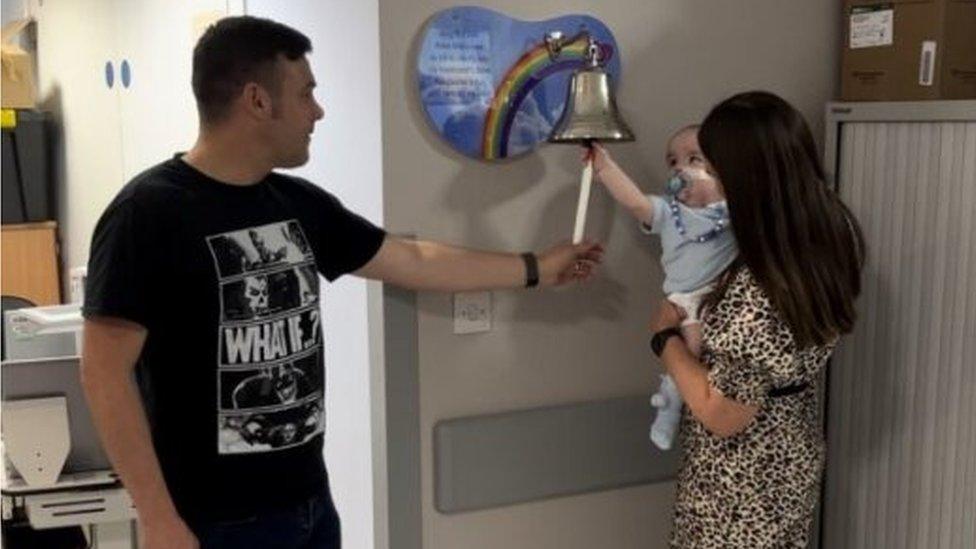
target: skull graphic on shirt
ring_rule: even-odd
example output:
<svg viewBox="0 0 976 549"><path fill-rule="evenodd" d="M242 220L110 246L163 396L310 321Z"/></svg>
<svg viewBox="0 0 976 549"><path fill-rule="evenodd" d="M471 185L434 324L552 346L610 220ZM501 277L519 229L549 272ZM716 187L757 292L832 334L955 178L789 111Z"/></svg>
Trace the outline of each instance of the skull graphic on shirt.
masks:
<svg viewBox="0 0 976 549"><path fill-rule="evenodd" d="M255 314L263 314L267 313L269 304L269 294L267 277L251 277L249 276L245 278L245 296L251 311Z"/></svg>

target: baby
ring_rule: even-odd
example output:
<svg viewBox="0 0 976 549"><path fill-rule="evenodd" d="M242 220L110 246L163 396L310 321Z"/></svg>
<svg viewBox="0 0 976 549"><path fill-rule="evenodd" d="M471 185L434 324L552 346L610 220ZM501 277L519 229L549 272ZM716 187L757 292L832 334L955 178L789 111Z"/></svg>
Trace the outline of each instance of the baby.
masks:
<svg viewBox="0 0 976 549"><path fill-rule="evenodd" d="M697 356L700 351L702 337L699 310L702 299L713 290L715 280L732 262L738 254L722 189L719 183L707 170L707 163L699 148L697 137L698 126L688 126L675 133L668 142L666 158L671 177L668 183L665 196L644 195L633 181L612 159L605 149L595 144L593 150L594 174L606 187L614 198L639 221L643 232L660 235L663 252L661 261L665 274L664 291L670 301L685 311L682 334L691 352ZM670 449L680 418L682 401L673 380L667 375L663 375L660 389L650 401L658 411L650 432L650 438L660 449Z"/></svg>

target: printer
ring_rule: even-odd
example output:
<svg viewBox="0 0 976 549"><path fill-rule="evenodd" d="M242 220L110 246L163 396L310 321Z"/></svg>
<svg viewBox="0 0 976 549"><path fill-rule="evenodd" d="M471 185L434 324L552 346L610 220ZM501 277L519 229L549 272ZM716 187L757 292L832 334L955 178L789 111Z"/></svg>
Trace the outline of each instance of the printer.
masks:
<svg viewBox="0 0 976 549"><path fill-rule="evenodd" d="M3 475L2 480L2 519L7 524L27 524L35 530L82 525L89 533L91 546L100 549L131 549L135 547L135 509L127 493L112 470L94 427L81 386L79 371L82 321L80 304L72 304L5 311L3 336L6 359L1 363Z"/></svg>

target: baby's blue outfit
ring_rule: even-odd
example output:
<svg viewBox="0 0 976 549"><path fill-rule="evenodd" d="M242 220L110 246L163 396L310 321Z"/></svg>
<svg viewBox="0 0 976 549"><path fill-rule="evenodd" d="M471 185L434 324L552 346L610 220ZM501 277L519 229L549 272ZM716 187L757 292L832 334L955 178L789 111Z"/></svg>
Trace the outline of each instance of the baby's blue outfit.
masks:
<svg viewBox="0 0 976 549"><path fill-rule="evenodd" d="M659 390L651 398L651 406L657 409L656 417L649 434L651 441L662 450L670 450L680 422L683 401L675 383L670 375L662 375Z"/></svg>
<svg viewBox="0 0 976 549"><path fill-rule="evenodd" d="M729 217L726 201L714 203L702 208L692 208L676 201L686 233L680 234L668 200L656 195L647 195L652 205L653 217L651 226L641 223L642 230L647 234L660 234L663 251L661 261L665 273L664 294L688 293L701 288L714 281L732 262L738 254L735 238L728 223ZM719 220L724 220L726 227L713 238L704 242L695 242L695 238L710 232Z"/></svg>
<svg viewBox="0 0 976 549"><path fill-rule="evenodd" d="M737 245L729 223L728 207L725 201L714 203L702 208L691 208L675 200L674 205L678 210L685 233L681 234L669 199L654 195L647 195L652 207L653 217L651 226L641 223L642 230L646 233L660 235L663 249L661 261L665 274L664 291L667 295L694 292L711 283L726 270L738 255ZM649 434L651 441L662 450L670 450L679 424L683 402L673 379L668 375L663 375L659 390L651 399L651 405L658 410ZM697 241L698 237L709 235L721 220L724 228L703 242Z"/></svg>

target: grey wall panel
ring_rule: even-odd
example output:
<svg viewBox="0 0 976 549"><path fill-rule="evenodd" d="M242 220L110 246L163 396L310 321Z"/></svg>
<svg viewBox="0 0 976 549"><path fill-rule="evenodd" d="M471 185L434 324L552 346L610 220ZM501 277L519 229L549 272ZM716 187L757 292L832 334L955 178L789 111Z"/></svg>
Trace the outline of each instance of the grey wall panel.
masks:
<svg viewBox="0 0 976 549"><path fill-rule="evenodd" d="M647 436L652 414L647 397L640 396L443 421L435 426L435 505L440 512L447 513L487 508L557 496L604 490L671 479L676 474L679 458L677 450L662 452L651 444Z"/></svg>
<svg viewBox="0 0 976 549"><path fill-rule="evenodd" d="M388 449L389 549L421 549L423 545L421 526L421 490L419 402L419 388L416 307L416 293L386 284L383 287L386 384L386 418Z"/></svg>
<svg viewBox="0 0 976 549"><path fill-rule="evenodd" d="M861 316L852 336L844 340L833 361L829 391L828 456L823 548L976 548L976 421L976 361L976 193L976 122L846 122L841 125L836 169L842 196L860 220L868 245L868 259L859 306Z"/></svg>

